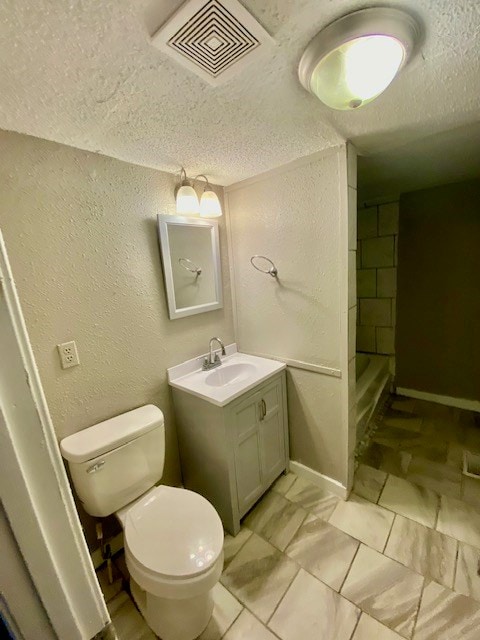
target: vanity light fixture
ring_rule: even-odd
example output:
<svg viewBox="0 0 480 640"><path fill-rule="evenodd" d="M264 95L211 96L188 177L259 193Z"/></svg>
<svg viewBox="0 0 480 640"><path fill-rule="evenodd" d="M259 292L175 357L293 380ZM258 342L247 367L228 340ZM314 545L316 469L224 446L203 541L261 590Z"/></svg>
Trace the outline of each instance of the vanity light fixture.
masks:
<svg viewBox="0 0 480 640"><path fill-rule="evenodd" d="M201 173L194 179L203 178L205 181L205 187L200 199L200 216L209 218L222 217L222 212L221 205L217 195L212 189L207 177Z"/></svg>
<svg viewBox="0 0 480 640"><path fill-rule="evenodd" d="M176 192L176 211L177 215L184 216L198 215L200 211L200 206L198 197L191 183L186 174L185 170L182 168L180 177L181 183Z"/></svg>
<svg viewBox="0 0 480 640"><path fill-rule="evenodd" d="M299 77L303 86L331 108L339 110L353 110L365 105L372 101L386 89L409 59L420 37L420 27L413 17L401 10L383 7L377 7L360 10L346 15L328 25L310 42L301 59L299 66Z"/></svg>

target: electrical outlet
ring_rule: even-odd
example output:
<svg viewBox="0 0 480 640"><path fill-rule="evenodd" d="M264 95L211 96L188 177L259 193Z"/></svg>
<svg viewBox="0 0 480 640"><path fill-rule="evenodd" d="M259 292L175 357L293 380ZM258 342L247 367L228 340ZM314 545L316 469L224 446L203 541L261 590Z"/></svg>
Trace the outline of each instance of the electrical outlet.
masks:
<svg viewBox="0 0 480 640"><path fill-rule="evenodd" d="M57 345L58 350L60 358L62 368L64 369L79 365L80 364L77 350L75 342L71 340L71 342L64 343Z"/></svg>

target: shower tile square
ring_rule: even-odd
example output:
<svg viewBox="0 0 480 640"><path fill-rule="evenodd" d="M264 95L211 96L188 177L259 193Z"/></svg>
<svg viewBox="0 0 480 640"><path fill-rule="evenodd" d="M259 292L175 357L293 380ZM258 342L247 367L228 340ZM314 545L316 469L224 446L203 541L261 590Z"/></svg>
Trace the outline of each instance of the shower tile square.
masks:
<svg viewBox="0 0 480 640"><path fill-rule="evenodd" d="M378 235L377 208L377 206L357 210L357 237L360 241L366 238L374 238Z"/></svg>
<svg viewBox="0 0 480 640"><path fill-rule="evenodd" d="M235 536L231 536L230 534L225 534L224 541L224 570L246 542L252 534L252 531L242 525L241 531Z"/></svg>
<svg viewBox="0 0 480 640"><path fill-rule="evenodd" d="M357 325L356 330L356 345L357 351L362 352L367 352L371 353L376 351L376 336L375 327L371 326L367 326Z"/></svg>
<svg viewBox="0 0 480 640"><path fill-rule="evenodd" d="M384 626L366 613L362 613L359 623L351 640L403 640L402 636Z"/></svg>
<svg viewBox="0 0 480 640"><path fill-rule="evenodd" d="M268 541L282 551L284 550L306 517L307 513L303 508L289 501L282 495L272 491L265 495L262 499L246 517L244 523L247 527Z"/></svg>
<svg viewBox="0 0 480 640"><path fill-rule="evenodd" d="M395 353L395 333L393 328L387 327L376 327L376 335L377 353L383 354L387 355Z"/></svg>
<svg viewBox="0 0 480 640"><path fill-rule="evenodd" d="M363 267L394 267L394 240L393 236L384 236L386 237L369 238L362 241L362 263Z"/></svg>
<svg viewBox="0 0 480 640"><path fill-rule="evenodd" d="M347 574L354 556L360 543L335 527L311 515L303 524L287 548L285 553L307 571L335 590L339 590Z"/></svg>
<svg viewBox="0 0 480 640"><path fill-rule="evenodd" d="M396 294L397 269L394 267L388 267L386 268L381 268L377 270L377 296L380 297L394 298Z"/></svg>
<svg viewBox="0 0 480 640"><path fill-rule="evenodd" d="M266 622L270 617L298 571L298 565L273 546L254 533L249 539L222 574L221 582L237 599L251 610L262 622Z"/></svg>
<svg viewBox="0 0 480 640"><path fill-rule="evenodd" d="M236 599L233 595L228 592L219 582L213 589L213 593L214 607L212 616L206 628L199 637L198 640L221 640L225 633L242 611L243 607Z"/></svg>
<svg viewBox="0 0 480 640"><path fill-rule="evenodd" d="M425 585L420 607L414 636L414 640L478 640L480 624L480 604L474 600L463 595L457 594L434 582Z"/></svg>
<svg viewBox="0 0 480 640"><path fill-rule="evenodd" d="M348 501L340 501L328 522L334 526L360 541L380 551L383 551L394 517L393 513L379 506L352 494Z"/></svg>
<svg viewBox="0 0 480 640"><path fill-rule="evenodd" d="M462 501L446 496L441 496L440 508L437 526L437 530L458 540L479 548L480 548L480 511L475 507Z"/></svg>
<svg viewBox="0 0 480 640"><path fill-rule="evenodd" d="M439 498L436 493L428 489L413 484L403 479L391 475L388 478L379 500L379 505L431 528L435 526Z"/></svg>
<svg viewBox="0 0 480 640"><path fill-rule="evenodd" d="M470 597L480 602L480 549L473 547L460 541L458 553L454 589L457 592Z"/></svg>
<svg viewBox="0 0 480 640"><path fill-rule="evenodd" d="M370 326L391 326L391 303L390 299L364 298L359 300L360 324Z"/></svg>
<svg viewBox="0 0 480 640"><path fill-rule="evenodd" d="M424 578L404 566L365 546L361 545L340 593L357 605L365 612L386 626L407 638L411 637L423 585Z"/></svg>
<svg viewBox="0 0 480 640"><path fill-rule="evenodd" d="M370 466L362 464L360 464L355 474L353 491L356 495L372 502L377 503L382 490L387 478L387 473Z"/></svg>
<svg viewBox="0 0 480 640"><path fill-rule="evenodd" d="M399 216L399 202L393 202L391 203L383 204L379 206L378 221L379 236L394 235L398 234Z"/></svg>
<svg viewBox="0 0 480 640"><path fill-rule="evenodd" d="M412 520L397 515L393 525L384 554L397 561L429 579L433 579L449 588L453 586L457 547L457 541L439 532L424 526Z"/></svg>
<svg viewBox="0 0 480 640"><path fill-rule="evenodd" d="M325 490L299 477L291 488L285 494L287 499L308 511L321 519L328 520L330 516L341 499Z"/></svg>
<svg viewBox="0 0 480 640"><path fill-rule="evenodd" d="M269 623L269 627L283 640L349 640L357 623L360 612L356 607L331 589L301 569Z"/></svg>
<svg viewBox="0 0 480 640"><path fill-rule="evenodd" d="M357 293L359 298L376 298L376 269L362 269L357 271L356 278L357 276Z"/></svg>
<svg viewBox="0 0 480 640"><path fill-rule="evenodd" d="M224 640L277 640L277 637L252 615L248 610L244 609L232 626L224 636Z"/></svg>

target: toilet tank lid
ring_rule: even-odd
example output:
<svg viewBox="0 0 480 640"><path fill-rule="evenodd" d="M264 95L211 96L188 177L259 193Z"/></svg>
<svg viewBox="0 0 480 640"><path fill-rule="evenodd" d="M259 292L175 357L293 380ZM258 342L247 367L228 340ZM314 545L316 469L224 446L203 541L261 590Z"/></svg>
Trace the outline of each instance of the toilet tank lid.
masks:
<svg viewBox="0 0 480 640"><path fill-rule="evenodd" d="M60 446L63 457L70 462L81 463L93 459L127 443L155 428L163 426L164 420L162 411L154 405L146 405L114 417L84 429L61 440Z"/></svg>

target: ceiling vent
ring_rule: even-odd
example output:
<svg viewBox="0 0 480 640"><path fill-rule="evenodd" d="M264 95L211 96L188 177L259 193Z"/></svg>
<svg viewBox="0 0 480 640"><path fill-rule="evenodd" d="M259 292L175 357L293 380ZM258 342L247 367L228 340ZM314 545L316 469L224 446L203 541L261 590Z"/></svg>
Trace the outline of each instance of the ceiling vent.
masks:
<svg viewBox="0 0 480 640"><path fill-rule="evenodd" d="M238 73L243 67L252 62L267 43L274 42L269 34L237 0L190 0L183 5L159 30L152 38L152 44L212 85L219 85Z"/></svg>

